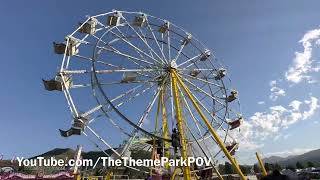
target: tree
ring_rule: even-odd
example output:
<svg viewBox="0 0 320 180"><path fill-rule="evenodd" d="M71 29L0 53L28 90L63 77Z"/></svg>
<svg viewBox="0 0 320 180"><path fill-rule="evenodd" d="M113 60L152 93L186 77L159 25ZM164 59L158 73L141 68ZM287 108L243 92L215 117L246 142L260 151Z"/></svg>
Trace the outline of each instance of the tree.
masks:
<svg viewBox="0 0 320 180"><path fill-rule="evenodd" d="M264 165L267 172L269 171L273 171L273 164L267 163L264 164Z"/></svg>
<svg viewBox="0 0 320 180"><path fill-rule="evenodd" d="M295 171L295 167L291 165L289 165L285 168L293 171Z"/></svg>
<svg viewBox="0 0 320 180"><path fill-rule="evenodd" d="M258 164L254 164L253 168L255 173L261 173L261 169L259 165Z"/></svg>
<svg viewBox="0 0 320 180"><path fill-rule="evenodd" d="M219 164L218 167L219 172L222 174L224 174L225 170L225 168L223 164Z"/></svg>
<svg viewBox="0 0 320 180"><path fill-rule="evenodd" d="M224 170L225 174L233 174L234 172L232 165L228 162L225 162L225 168L224 166L225 172Z"/></svg>
<svg viewBox="0 0 320 180"><path fill-rule="evenodd" d="M298 161L296 164L296 168L299 169L304 169L304 166Z"/></svg>
<svg viewBox="0 0 320 180"><path fill-rule="evenodd" d="M313 163L309 161L307 163L307 167L314 167L314 163Z"/></svg>
<svg viewBox="0 0 320 180"><path fill-rule="evenodd" d="M274 170L277 170L281 171L282 170L282 166L280 164L276 163L274 166Z"/></svg>
<svg viewBox="0 0 320 180"><path fill-rule="evenodd" d="M251 166L243 165L239 165L239 166L241 170L245 175L250 174Z"/></svg>

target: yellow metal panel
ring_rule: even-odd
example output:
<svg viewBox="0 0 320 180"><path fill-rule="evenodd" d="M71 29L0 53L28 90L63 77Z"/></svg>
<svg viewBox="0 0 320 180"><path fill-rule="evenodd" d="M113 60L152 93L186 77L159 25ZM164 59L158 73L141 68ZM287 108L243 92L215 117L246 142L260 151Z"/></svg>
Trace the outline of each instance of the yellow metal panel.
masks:
<svg viewBox="0 0 320 180"><path fill-rule="evenodd" d="M215 131L206 117L198 105L189 89L186 86L180 78L175 70L171 70L173 78L171 79L177 80L187 94L187 95L203 120L211 133L222 150L226 156L232 164L235 169L239 175L242 180L246 180L246 179L240 168L237 163L235 159L234 159L226 148L223 142L219 136Z"/></svg>
<svg viewBox="0 0 320 180"><path fill-rule="evenodd" d="M184 132L182 115L181 114L180 104L178 92L177 83L174 69L171 69L171 80L173 91L173 95L175 108L177 121L178 126L180 135L181 147L180 152L181 150L181 155L183 159L187 159L188 158L187 151L187 145L185 137ZM191 180L191 178L190 167L186 166L183 167L184 180Z"/></svg>

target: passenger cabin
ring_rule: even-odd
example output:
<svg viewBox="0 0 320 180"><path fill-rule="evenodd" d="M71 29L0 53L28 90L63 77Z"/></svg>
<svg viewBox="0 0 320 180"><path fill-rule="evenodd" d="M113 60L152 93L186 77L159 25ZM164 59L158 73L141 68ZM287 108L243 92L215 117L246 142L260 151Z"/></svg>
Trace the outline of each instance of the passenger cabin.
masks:
<svg viewBox="0 0 320 180"><path fill-rule="evenodd" d="M234 143L226 144L226 148L229 152L231 155L235 155L235 153L238 149L239 148L239 144L236 142L232 142Z"/></svg>
<svg viewBox="0 0 320 180"><path fill-rule="evenodd" d="M58 54L64 54L66 52L67 57L68 56L72 56L75 55L79 52L78 47L77 49L78 44L75 40L69 39L68 46L64 43L59 43L53 42L54 50L55 53ZM67 47L67 51L66 49Z"/></svg>
<svg viewBox="0 0 320 180"><path fill-rule="evenodd" d="M121 13L119 12L117 12L113 15L108 16L107 23L107 25L111 27L116 26L118 26L120 24L121 20Z"/></svg>
<svg viewBox="0 0 320 180"><path fill-rule="evenodd" d="M59 43L53 42L54 48L54 52L57 54L64 54L65 52L66 46L67 45L63 43Z"/></svg>
<svg viewBox="0 0 320 180"><path fill-rule="evenodd" d="M234 90L232 90L230 95L227 97L227 101L230 102L235 101L233 100L237 99L238 95L238 92Z"/></svg>
<svg viewBox="0 0 320 180"><path fill-rule="evenodd" d="M184 37L186 38L182 41L182 45L186 46L184 45L187 45L190 41L191 43L192 37L192 35L188 33L187 32L187 37Z"/></svg>
<svg viewBox="0 0 320 180"><path fill-rule="evenodd" d="M232 130L236 128L240 127L241 123L242 125L243 119L244 118L240 117L239 118L233 121L227 123L230 125L230 130Z"/></svg>
<svg viewBox="0 0 320 180"><path fill-rule="evenodd" d="M140 15L142 16L136 16L133 23L134 26L142 27L145 26L146 20L146 18L144 14Z"/></svg>
<svg viewBox="0 0 320 180"><path fill-rule="evenodd" d="M81 117L74 119L73 123L71 128L65 131L60 129L59 130L61 136L64 137L68 137L74 135L81 135L81 134L84 130L89 120L89 118Z"/></svg>
<svg viewBox="0 0 320 180"><path fill-rule="evenodd" d="M44 86L46 90L51 91L55 90L60 91L64 90L63 89L63 82L62 78L60 74L57 74L55 78L50 80L46 80L42 79L43 81ZM63 77L65 82L65 88L69 89L72 85L72 81L71 76L64 75Z"/></svg>
<svg viewBox="0 0 320 180"><path fill-rule="evenodd" d="M96 29L97 21L95 18L93 18L89 19L86 23L80 23L78 24L82 27L79 30L80 33L91 34L91 35L95 33Z"/></svg>
<svg viewBox="0 0 320 180"><path fill-rule="evenodd" d="M217 75L215 76L215 80L221 80L226 74L226 70L222 68L221 68L217 71Z"/></svg>
<svg viewBox="0 0 320 180"><path fill-rule="evenodd" d="M137 74L134 72L127 72L123 73L123 76L121 82L123 83L127 83L135 81L137 77Z"/></svg>
<svg viewBox="0 0 320 180"><path fill-rule="evenodd" d="M200 58L200 61L204 61L208 59L210 57L211 53L211 51L207 49L204 51L204 54L203 52Z"/></svg>
<svg viewBox="0 0 320 180"><path fill-rule="evenodd" d="M167 32L169 28L169 22L165 22L159 29L158 31L161 33L163 33L163 34Z"/></svg>
<svg viewBox="0 0 320 180"><path fill-rule="evenodd" d="M200 70L192 70L189 74L189 75L194 77L198 76L201 72Z"/></svg>

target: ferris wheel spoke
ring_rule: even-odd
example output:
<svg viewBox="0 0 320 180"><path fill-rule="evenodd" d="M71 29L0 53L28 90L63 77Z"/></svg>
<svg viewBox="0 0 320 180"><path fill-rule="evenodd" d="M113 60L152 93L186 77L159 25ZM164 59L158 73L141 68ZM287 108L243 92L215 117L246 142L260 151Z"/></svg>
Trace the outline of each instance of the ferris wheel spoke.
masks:
<svg viewBox="0 0 320 180"><path fill-rule="evenodd" d="M165 35L161 34L161 51L164 52L164 36ZM168 61L168 60L167 59L167 61Z"/></svg>
<svg viewBox="0 0 320 180"><path fill-rule="evenodd" d="M94 60L91 58L84 56L80 55L76 54L78 55L74 55L74 56L84 60L92 61L100 63L111 67L119 68L120 67L109 63L103 62L105 61Z"/></svg>
<svg viewBox="0 0 320 180"><path fill-rule="evenodd" d="M170 33L170 29L169 31L170 24L168 24L167 39L168 54L168 60L171 61L171 45L169 44L171 44L170 40L171 42Z"/></svg>
<svg viewBox="0 0 320 180"><path fill-rule="evenodd" d="M119 32L121 35L121 36L116 33L112 31L110 31L113 35L119 38L124 42L126 43L132 48L137 51L138 55L139 53L141 57L142 56L141 53L147 57L148 57L157 63L159 64L157 65L161 65L163 64L148 54L147 53L136 46L129 41L127 39L125 35L123 34L122 33L119 28L116 27L116 28Z"/></svg>
<svg viewBox="0 0 320 180"><path fill-rule="evenodd" d="M173 90L172 83L170 83L170 100L171 104L170 102L171 106L171 114L172 118L171 116L172 120L172 125L174 123L175 117L176 116L175 113L174 108L175 110L174 103Z"/></svg>
<svg viewBox="0 0 320 180"><path fill-rule="evenodd" d="M156 84L154 84L150 86L142 90L141 90L135 94L134 94L131 96L130 96L123 101L118 103L118 104L114 106L117 108L118 108L125 104L142 95L151 89L152 89L152 87ZM108 112L111 111L113 111L113 109L109 106L108 105L109 110L108 108Z"/></svg>
<svg viewBox="0 0 320 180"><path fill-rule="evenodd" d="M190 58L178 65L177 66L178 68L183 65L191 61L193 61L193 60L201 57L202 53L201 53L197 55L191 58ZM183 70L187 69L185 68L183 69L181 70Z"/></svg>
<svg viewBox="0 0 320 180"><path fill-rule="evenodd" d="M115 48L111 46L108 46L113 49L111 50L104 47L97 47L100 48L103 50L109 51L114 53L118 55L124 56L125 57L140 68L152 68L149 66L143 66L137 62L135 61L137 61L149 64L150 66L150 62L148 61L143 60L145 59L140 59L127 54L121 52ZM155 75L154 73L150 72L147 73L150 75ZM144 75L145 76L149 76L140 72L138 74ZM152 62L151 65L154 65Z"/></svg>
<svg viewBox="0 0 320 180"><path fill-rule="evenodd" d="M178 87L178 88L182 97L182 98L184 102L191 117L191 118L195 124L198 130L199 137L200 136L202 136L202 133L200 129L199 124L198 124L199 120L196 118L195 117L186 99L184 94L181 90L179 86ZM203 126L202 126L201 122L200 124L202 127L203 128L205 127Z"/></svg>
<svg viewBox="0 0 320 180"><path fill-rule="evenodd" d="M108 141L106 141L95 131L89 126L86 126L98 139L110 149L112 149L110 150L114 152L112 153L114 153L118 156L120 157L121 155L108 143L106 142Z"/></svg>
<svg viewBox="0 0 320 180"><path fill-rule="evenodd" d="M97 48L103 50L114 53L127 58L130 60L134 60L145 63L151 65L155 65L154 63L147 61L146 60L135 57L122 52L121 52L115 48L110 45L107 45L113 49L109 49L104 47L97 46Z"/></svg>
<svg viewBox="0 0 320 180"><path fill-rule="evenodd" d="M175 62L177 61L185 46L185 44L182 44L180 47L180 48L175 57L172 61Z"/></svg>
<svg viewBox="0 0 320 180"><path fill-rule="evenodd" d="M126 135L130 137L131 135L127 132L114 121L103 108L103 106L101 109L111 124L118 129L119 129L119 131Z"/></svg>
<svg viewBox="0 0 320 180"><path fill-rule="evenodd" d="M91 58L85 56L79 55L74 55L74 56L79 58L82 59L94 62L100 63L104 65L111 66L109 67L117 68L114 70L118 70L121 69L125 70L126 69L120 66L105 62L104 61L94 60ZM147 77L152 77L148 75L140 72L137 72L137 74ZM154 75L153 73L152 75Z"/></svg>
<svg viewBox="0 0 320 180"><path fill-rule="evenodd" d="M196 77L186 74L180 72L179 74L183 76L184 76L189 79L198 80L202 82L207 83L211 85L213 85L219 88L223 88L221 85L217 84L201 78Z"/></svg>
<svg viewBox="0 0 320 180"><path fill-rule="evenodd" d="M155 35L153 31L153 30L150 25L147 17L146 16L146 21L148 28L151 33L153 38L157 45L160 51L163 58L166 62L167 64L168 62L168 61L165 56L163 50L163 43L162 45L162 49L160 46L158 42L158 40Z"/></svg>
<svg viewBox="0 0 320 180"><path fill-rule="evenodd" d="M138 28L140 33L141 33L144 40L145 41L147 42L147 37L146 36L142 31L140 27ZM149 53L152 57L153 59L154 57L152 51L149 49ZM152 44L151 43L151 45L152 45Z"/></svg>
<svg viewBox="0 0 320 180"><path fill-rule="evenodd" d="M134 73L141 72L151 72L160 71L157 69L108 69L106 70L97 70L93 71L89 70L63 70L62 73L67 74L77 74L94 73L92 72L99 74L107 74L121 72L119 73L128 72L136 72Z"/></svg>
<svg viewBox="0 0 320 180"><path fill-rule="evenodd" d="M215 123L220 125L220 124L215 117L216 116L213 116L212 112L209 111L198 98L195 94L193 94L194 96L195 101L196 99L197 104L199 104L201 108L205 110L206 113L207 111L207 113L212 119L212 121L213 119Z"/></svg>
<svg viewBox="0 0 320 180"><path fill-rule="evenodd" d="M140 84L153 83L157 83L160 81L156 80L135 80L137 81L123 82L119 82L119 81L104 83L99 83L100 85L105 86L111 85L122 84ZM96 85L97 84L93 84L93 86L90 82L89 84L74 84L69 88L73 89L82 88L91 87L95 87Z"/></svg>
<svg viewBox="0 0 320 180"><path fill-rule="evenodd" d="M201 92L212 99L220 104L225 107L225 105L220 101L218 100L221 99L225 99L220 97L214 96L212 95L207 92L201 88L197 86L193 83L188 80L189 79L183 78L183 80L195 88L197 88L195 89Z"/></svg>
<svg viewBox="0 0 320 180"><path fill-rule="evenodd" d="M144 85L139 85L131 89L127 90L127 92L121 94L111 99L110 102L113 102L122 98L126 98L126 100L124 101L119 102L114 106L117 108L118 108L134 99L139 96L143 94L152 88L155 85L152 85L146 88L139 91L131 96L127 97L127 96L133 94L131 93L137 92L135 91L141 87L144 87ZM102 103L86 112L81 115L83 117L85 117L99 110L105 106L106 105L108 105L106 112L107 113L112 112L113 110L110 106L108 102L109 101L104 101L106 102Z"/></svg>
<svg viewBox="0 0 320 180"><path fill-rule="evenodd" d="M142 87L143 87L142 83L141 85L136 86L117 96L111 99L110 102L113 102L117 100L133 93L138 89ZM95 107L80 115L82 117L86 117L101 109L104 106L108 104L107 100L106 102L102 103Z"/></svg>
<svg viewBox="0 0 320 180"><path fill-rule="evenodd" d="M193 65L197 65L196 64L200 58L196 58L196 59L191 61L191 63L186 66L185 69L187 69ZM189 60L189 62L190 62L190 61Z"/></svg>
<svg viewBox="0 0 320 180"><path fill-rule="evenodd" d="M127 24L132 30L132 32L133 30L138 37L139 37L142 42L144 42L145 45L158 57L162 62L163 65L165 63L163 59L153 50L147 42L148 41L144 41L144 40L141 36L135 29L136 28L133 28L127 20L123 17L123 18L127 23ZM155 40L157 43L159 42L155 39ZM153 32L152 34L154 35Z"/></svg>
<svg viewBox="0 0 320 180"><path fill-rule="evenodd" d="M138 63L132 60L143 61L141 62L145 63L149 64L154 65L154 64L150 62L145 60L143 56L142 57L140 53L139 55L140 55L142 59L137 58L135 57L121 52L112 46L110 45L116 41L116 39L113 40L108 43L107 43L104 41L95 36L94 37L98 40L100 40L103 44L104 42L104 45L109 47L113 50L108 49L104 47L97 46L97 48L101 50L110 51L119 55L123 56L127 58L132 62L140 67L144 67ZM117 40L119 40L118 38Z"/></svg>
<svg viewBox="0 0 320 180"><path fill-rule="evenodd" d="M137 124L135 124L141 128L144 122L147 118L148 117L150 112L158 97L160 93L161 87L157 87L159 88L155 91L155 95L154 93L151 103L150 101L146 108L146 109L140 118ZM123 154L129 149L132 143L132 142L137 135L139 131L138 129L134 129L131 134L131 137L128 142L122 153Z"/></svg>

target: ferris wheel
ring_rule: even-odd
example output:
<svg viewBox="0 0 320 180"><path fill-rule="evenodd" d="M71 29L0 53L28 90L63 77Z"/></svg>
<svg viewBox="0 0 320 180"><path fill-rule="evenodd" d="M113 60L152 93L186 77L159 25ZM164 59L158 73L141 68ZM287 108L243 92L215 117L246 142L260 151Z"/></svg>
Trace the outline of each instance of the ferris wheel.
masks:
<svg viewBox="0 0 320 180"><path fill-rule="evenodd" d="M78 28L65 38L65 42L53 44L55 53L63 56L61 67L55 78L48 80L43 80L45 88L50 91L56 90L64 93L72 115L72 127L68 130L60 130L61 136L68 137L74 135L85 135L102 150L108 148L114 153L108 155L117 157L126 156L132 148L138 148L137 144L145 144L152 152L152 158L159 156L180 156L184 158L191 156L203 156L215 158L219 156L227 157L234 166L241 177L244 177L233 156L238 148L238 142L230 135L230 131L237 131L243 120L240 111L237 90L231 89L226 69L222 67L210 50L190 33L166 20L140 12L112 11L112 12L91 16L79 24ZM191 167L183 167L183 174L185 179L189 179L193 170ZM120 144L120 148L116 148Z"/></svg>

